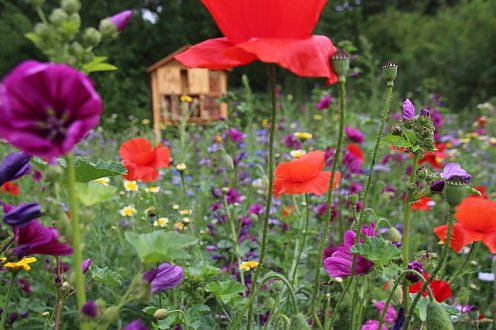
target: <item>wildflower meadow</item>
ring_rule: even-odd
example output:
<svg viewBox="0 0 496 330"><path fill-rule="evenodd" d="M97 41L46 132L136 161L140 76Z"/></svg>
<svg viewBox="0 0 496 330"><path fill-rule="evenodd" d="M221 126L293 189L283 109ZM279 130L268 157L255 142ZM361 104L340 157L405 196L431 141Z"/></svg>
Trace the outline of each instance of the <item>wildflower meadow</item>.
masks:
<svg viewBox="0 0 496 330"><path fill-rule="evenodd" d="M1 11L17 10L28 52L19 53L0 81L0 330L7 329L274 329L399 330L496 329L496 87L494 53L470 51L471 57L453 47L443 59L419 31L417 53L398 41L394 52L376 52L365 36L340 40L322 30L319 19L330 25L336 14L339 36L347 35L360 22L354 15L370 10L369 1L276 0L143 1L141 9L126 7L127 1L99 2L98 6L121 9L98 19L85 8L95 5L90 0L21 0L0 3L0 30L12 23ZM144 50L155 37L143 31L160 26L180 41L181 28L202 23L193 33L201 38L166 59L183 68L177 84L192 76L186 69L221 71L231 75L227 91L212 104L226 104L228 113L204 122L189 120L194 113L204 114L204 98L185 91L162 100L178 100L179 117L167 122L143 108L140 117L124 114L124 106L148 98L147 84L135 78L132 60L124 67L116 65L113 58L132 57L137 48L122 42L133 31L142 31L138 39ZM444 2L438 12L431 13L426 1L416 2L435 23L472 12L479 27L494 23L495 6L490 0ZM367 20L368 34L394 35L393 17L412 8L392 5L379 14L391 20L390 26L373 17ZM425 69L408 61L407 51L446 69L415 80ZM452 40L487 40L482 27L477 35L458 35ZM197 19L177 21L181 7L185 14L199 13ZM412 29L426 29L432 25L412 24ZM468 68L468 79L456 76ZM470 20L464 20L466 32L472 28ZM210 23L215 32L205 34ZM492 56L492 63L478 59Z"/></svg>

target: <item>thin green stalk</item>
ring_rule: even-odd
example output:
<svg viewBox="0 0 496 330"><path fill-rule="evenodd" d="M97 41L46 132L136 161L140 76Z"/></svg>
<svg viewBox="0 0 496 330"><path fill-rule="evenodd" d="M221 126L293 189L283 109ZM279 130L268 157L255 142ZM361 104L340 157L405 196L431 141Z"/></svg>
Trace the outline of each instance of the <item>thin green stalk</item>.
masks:
<svg viewBox="0 0 496 330"><path fill-rule="evenodd" d="M276 313L275 313L279 305L281 295L277 295L274 305L270 311L265 325L264 326L264 330L268 330L273 317Z"/></svg>
<svg viewBox="0 0 496 330"><path fill-rule="evenodd" d="M231 260L229 268L229 273L227 274L231 274L232 266L234 257L236 257L238 262L238 269L240 273L241 282L243 286L245 285L243 268L242 270L241 265L241 259L239 254L238 239L237 231L236 231L226 197L224 197L224 204L226 211L227 218L230 226L232 239L233 241L233 255L231 258Z"/></svg>
<svg viewBox="0 0 496 330"><path fill-rule="evenodd" d="M419 292L415 297L413 301L411 306L409 307L408 312L405 319L406 321L405 326L405 330L409 329L410 322L409 321L412 317L415 307L418 302L424 291L429 285L433 279L435 279L439 271L443 268L448 256L449 249L450 245L455 217L455 212L456 212L455 208L450 208L449 215L449 219L447 235L445 243L444 243L440 261L430 276L424 284Z"/></svg>
<svg viewBox="0 0 496 330"><path fill-rule="evenodd" d="M303 236L302 242L297 255L296 262L293 273L292 274L291 284L294 285L298 270L298 267L304 247L305 246L308 229L309 221L309 210L308 199L308 195L309 194L305 193L305 204L306 209L305 226L305 230ZM299 233L298 234L298 238L301 234L301 229Z"/></svg>
<svg viewBox="0 0 496 330"><path fill-rule="evenodd" d="M355 330L356 328L356 321L357 323L356 313L355 309L357 308L356 303L357 305L358 295L358 288L359 280L358 278L355 282L354 280L354 285L352 288L353 296L351 308L351 323L352 327L351 329Z"/></svg>
<svg viewBox="0 0 496 330"><path fill-rule="evenodd" d="M267 194L265 212L263 225L263 229L261 249L258 267L257 267L254 275L250 292L250 296L248 313L248 321L247 325L248 329L251 327L252 311L252 305L257 286L257 281L264 264L265 258L268 234L269 220L272 202L273 185L274 177L274 149L275 127L277 126L276 119L276 113L275 77L275 64L269 64L269 76L272 100L271 125L270 129L269 144L269 186Z"/></svg>
<svg viewBox="0 0 496 330"><path fill-rule="evenodd" d="M12 292L15 284L15 280L17 275L17 272L12 272L11 275L11 282L8 288L8 290L6 295L1 318L0 323L0 328L1 330L5 329L5 324L7 317L8 313L8 309L10 302Z"/></svg>
<svg viewBox="0 0 496 330"><path fill-rule="evenodd" d="M449 281L449 283L450 287L455 281L461 273L461 272L465 270L465 266L470 262L472 258L476 253L477 250L480 245L480 241L478 241L472 243L470 251L461 267L459 267Z"/></svg>
<svg viewBox="0 0 496 330"><path fill-rule="evenodd" d="M333 185L337 171L337 167L340 162L340 156L343 140L345 122L346 104L345 96L346 94L346 81L339 81L340 91L339 95L340 99L340 119L337 145L331 171L331 176L326 200L327 204L326 214L324 220L324 229L320 241L319 252L317 256L316 271L314 281L312 300L312 313L315 323L319 329L323 329L320 321L318 317L317 304L319 294L321 265L322 263L321 258L328 236L331 218L333 191Z"/></svg>
<svg viewBox="0 0 496 330"><path fill-rule="evenodd" d="M416 174L418 166L418 162L421 155L416 153L413 159L412 170L408 184L405 206L405 210L404 214L403 225L402 249L403 267L406 268L408 267L409 257L410 251L409 253L410 242L409 244L410 220L412 196L409 190L411 186L415 184L416 180ZM409 308L409 286L407 282L403 286L404 305L405 313Z"/></svg>
<svg viewBox="0 0 496 330"><path fill-rule="evenodd" d="M81 266L82 262L81 239L80 232L79 215L76 198L75 183L76 181L73 154L69 153L66 157L67 165L67 173L68 177L67 179L69 199L69 206L71 217L70 221L72 229L73 264L73 270L75 273L75 284L78 310L79 314L86 300L85 294L83 273ZM81 329L88 329L88 327L85 323L81 321Z"/></svg>
<svg viewBox="0 0 496 330"><path fill-rule="evenodd" d="M15 234L0 250L0 254L4 252L15 240Z"/></svg>

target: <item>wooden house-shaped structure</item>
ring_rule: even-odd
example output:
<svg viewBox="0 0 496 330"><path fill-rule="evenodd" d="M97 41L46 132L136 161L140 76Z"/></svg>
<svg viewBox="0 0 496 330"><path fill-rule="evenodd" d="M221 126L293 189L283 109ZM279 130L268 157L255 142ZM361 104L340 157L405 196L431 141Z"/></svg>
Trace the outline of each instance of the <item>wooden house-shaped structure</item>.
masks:
<svg viewBox="0 0 496 330"><path fill-rule="evenodd" d="M189 69L173 58L174 56L188 49L190 44L181 48L147 68L147 71L151 79L151 94L154 128L156 136L160 136L160 129L163 124L177 124L189 113L188 121L195 123L203 123L219 119L222 116L227 118L227 104L218 102L219 97L224 96L227 91L227 72L223 71L214 71L206 69Z"/></svg>

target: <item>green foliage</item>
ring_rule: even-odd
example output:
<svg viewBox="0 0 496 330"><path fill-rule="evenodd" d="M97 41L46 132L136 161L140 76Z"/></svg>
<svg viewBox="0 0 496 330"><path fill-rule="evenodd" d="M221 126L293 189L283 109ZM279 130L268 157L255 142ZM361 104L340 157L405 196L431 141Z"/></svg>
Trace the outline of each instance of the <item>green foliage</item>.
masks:
<svg viewBox="0 0 496 330"><path fill-rule="evenodd" d="M103 268L102 268L91 266L90 268L93 281L102 282L106 284L118 284L119 286L123 284L124 278L119 274L113 271L107 267Z"/></svg>
<svg viewBox="0 0 496 330"><path fill-rule="evenodd" d="M126 240L133 246L137 253L140 260L144 263L160 262L167 261L171 262L177 259L184 259L189 257L189 255L186 251L186 249L196 244L198 240L194 237L189 235L181 234L174 232L156 231L151 233L139 234L132 232L126 232L125 235Z"/></svg>
<svg viewBox="0 0 496 330"><path fill-rule="evenodd" d="M229 280L225 280L227 281L211 282L206 285L205 290L211 293L220 301L225 304L232 304L237 301L241 300L240 294L245 291L245 287L237 281Z"/></svg>
<svg viewBox="0 0 496 330"><path fill-rule="evenodd" d="M401 257L401 250L391 243L386 241L379 237L373 236L364 236L363 238L364 242L359 244L354 245L351 249L351 253L356 253L369 260L379 265L384 265L388 263Z"/></svg>
<svg viewBox="0 0 496 330"><path fill-rule="evenodd" d="M77 182L75 187L76 191L77 198L86 206L90 206L107 201L113 198L117 191L116 187L109 186L105 186L101 183L92 181L85 183Z"/></svg>

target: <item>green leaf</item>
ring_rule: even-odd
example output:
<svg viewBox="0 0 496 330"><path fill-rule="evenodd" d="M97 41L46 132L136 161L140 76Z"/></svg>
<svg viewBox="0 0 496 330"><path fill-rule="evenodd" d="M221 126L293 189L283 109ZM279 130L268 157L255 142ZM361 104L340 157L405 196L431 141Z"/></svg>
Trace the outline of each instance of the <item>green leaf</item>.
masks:
<svg viewBox="0 0 496 330"><path fill-rule="evenodd" d="M415 311L422 322L426 321L427 315L427 308L429 303L429 299L427 296L426 298L422 297L418 300L416 307L415 305ZM413 300L416 294L410 294L410 298Z"/></svg>
<svg viewBox="0 0 496 330"><path fill-rule="evenodd" d="M148 306L144 308L143 307L142 311L147 314L149 315L153 315L159 308L154 306Z"/></svg>
<svg viewBox="0 0 496 330"><path fill-rule="evenodd" d="M29 32L25 34L25 37L31 41L36 45L40 42L41 38L36 34L33 32Z"/></svg>
<svg viewBox="0 0 496 330"><path fill-rule="evenodd" d="M76 182L76 195L79 200L86 206L90 206L107 201L113 198L118 188L110 186L106 186L98 182L91 181L86 183Z"/></svg>
<svg viewBox="0 0 496 330"><path fill-rule="evenodd" d="M401 257L401 251L394 245L389 242L384 241L382 238L373 236L368 237L364 237L364 242L360 244L354 245L351 249L351 253L356 253L369 260L379 265L388 264L390 261L398 259Z"/></svg>
<svg viewBox="0 0 496 330"><path fill-rule="evenodd" d="M186 310L186 314L188 322L188 327L192 328L196 330L201 328L203 319L204 317L201 316L205 315L210 314L211 310L209 306L205 305L193 305L195 306L190 307Z"/></svg>
<svg viewBox="0 0 496 330"><path fill-rule="evenodd" d="M126 240L134 247L140 259L143 263L147 263L169 261L173 261L177 259L185 259L189 257L189 255L186 251L187 248L193 246L197 243L197 239L193 236L182 234L175 232L156 231L151 233L138 234L133 232L126 232L125 235Z"/></svg>
<svg viewBox="0 0 496 330"><path fill-rule="evenodd" d="M83 71L87 73L95 72L100 71L114 71L118 69L116 66L104 62L109 58L107 57L102 56L100 57L96 57L90 62L83 65Z"/></svg>
<svg viewBox="0 0 496 330"><path fill-rule="evenodd" d="M457 316L461 315L461 311L459 310L455 307L447 304L443 302L439 304L444 308L447 313L452 315Z"/></svg>
<svg viewBox="0 0 496 330"><path fill-rule="evenodd" d="M393 144L395 147L400 148L408 148L412 147L412 144L406 139L400 136L394 135L388 134L390 135L386 135L381 141L389 144Z"/></svg>
<svg viewBox="0 0 496 330"><path fill-rule="evenodd" d="M102 268L90 266L91 271L93 280L100 282L111 284L115 284L122 285L123 283L124 278L119 274L111 270L108 267Z"/></svg>
<svg viewBox="0 0 496 330"><path fill-rule="evenodd" d="M379 270L382 274L381 273L381 278L386 282L390 282L396 278L402 269L403 268L398 265L393 263L385 267L380 268Z"/></svg>
<svg viewBox="0 0 496 330"><path fill-rule="evenodd" d="M228 281L211 282L206 285L205 290L212 293L218 299L225 304L229 304L235 301L241 299L240 294L245 291L245 287L240 283L236 281L232 280L226 280Z"/></svg>
<svg viewBox="0 0 496 330"><path fill-rule="evenodd" d="M476 189L472 187L468 186L467 187L467 194L472 195L474 194L479 196L480 198L482 195L482 193Z"/></svg>
<svg viewBox="0 0 496 330"><path fill-rule="evenodd" d="M411 145L412 146L416 145L417 140L416 136L414 132L408 130L404 130L403 133L404 137L405 135L406 140L408 140Z"/></svg>

